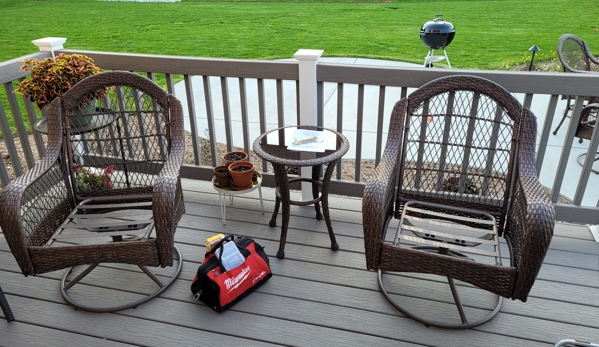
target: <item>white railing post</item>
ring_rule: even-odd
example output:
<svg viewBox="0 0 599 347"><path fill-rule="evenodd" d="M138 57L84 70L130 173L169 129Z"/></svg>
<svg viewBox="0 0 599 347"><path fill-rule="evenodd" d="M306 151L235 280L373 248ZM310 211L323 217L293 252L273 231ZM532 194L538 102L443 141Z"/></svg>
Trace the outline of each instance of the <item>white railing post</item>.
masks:
<svg viewBox="0 0 599 347"><path fill-rule="evenodd" d="M63 49L63 45L67 39L58 37L48 37L40 39L34 40L33 39L32 43L37 46L38 46L40 51L47 51L51 52L52 56L55 57L54 51L56 50Z"/></svg>
<svg viewBox="0 0 599 347"><path fill-rule="evenodd" d="M317 103L317 87L316 72L318 60L324 51L318 50L300 49L293 56L298 60L299 72L299 99L300 125L311 125L315 126L318 124ZM312 185L308 182L301 182L302 195L301 200L306 201L312 200ZM300 174L303 177L311 177L312 171L312 167L302 167Z"/></svg>

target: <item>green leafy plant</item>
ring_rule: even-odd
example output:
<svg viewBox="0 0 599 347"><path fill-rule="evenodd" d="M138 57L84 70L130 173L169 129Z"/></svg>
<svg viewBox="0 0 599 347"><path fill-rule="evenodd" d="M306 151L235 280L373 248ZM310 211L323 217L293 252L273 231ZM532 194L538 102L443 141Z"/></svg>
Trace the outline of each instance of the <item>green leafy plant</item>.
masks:
<svg viewBox="0 0 599 347"><path fill-rule="evenodd" d="M31 71L30 78L24 80L19 83L19 87L14 91L19 94L25 95L41 109L57 97L60 97L74 85L84 78L103 71L101 68L95 66L91 58L81 54L60 54L55 57L51 57L41 60L37 60L32 58L21 61L25 64L21 67L21 71Z"/></svg>
<svg viewBox="0 0 599 347"><path fill-rule="evenodd" d="M114 170L114 165L111 165L104 169L101 173L97 173L93 172L89 169L77 166L74 163L75 169L77 186L78 190L82 192L98 190L105 190L112 189L111 175Z"/></svg>

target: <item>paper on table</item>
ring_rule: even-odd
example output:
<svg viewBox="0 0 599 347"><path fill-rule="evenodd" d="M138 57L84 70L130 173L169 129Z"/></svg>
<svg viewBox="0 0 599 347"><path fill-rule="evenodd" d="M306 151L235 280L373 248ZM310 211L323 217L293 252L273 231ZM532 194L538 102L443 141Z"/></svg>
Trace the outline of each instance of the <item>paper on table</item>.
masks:
<svg viewBox="0 0 599 347"><path fill-rule="evenodd" d="M293 134L293 139L290 145L286 146L288 150L297 151L320 152L325 152L326 147L329 133L330 132L324 131L301 129L296 129Z"/></svg>

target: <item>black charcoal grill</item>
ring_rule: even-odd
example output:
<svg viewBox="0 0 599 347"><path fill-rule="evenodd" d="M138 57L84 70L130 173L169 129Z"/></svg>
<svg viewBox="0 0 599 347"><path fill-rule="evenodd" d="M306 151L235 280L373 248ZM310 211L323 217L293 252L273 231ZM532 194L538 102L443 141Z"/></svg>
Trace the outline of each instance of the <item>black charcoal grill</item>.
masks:
<svg viewBox="0 0 599 347"><path fill-rule="evenodd" d="M430 49L425 59L424 67L432 67L433 63L445 60L451 69L451 66L445 49L452 41L455 35L455 28L453 24L444 20L443 18L443 14L437 14L432 21L427 22L420 28L420 36L422 43ZM434 56L434 50L443 50L444 56Z"/></svg>

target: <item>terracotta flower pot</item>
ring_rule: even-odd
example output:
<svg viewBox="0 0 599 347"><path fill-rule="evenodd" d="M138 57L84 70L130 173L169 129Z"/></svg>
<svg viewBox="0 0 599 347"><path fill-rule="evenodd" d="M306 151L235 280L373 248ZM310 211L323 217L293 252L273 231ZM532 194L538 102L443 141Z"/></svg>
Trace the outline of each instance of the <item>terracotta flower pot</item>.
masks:
<svg viewBox="0 0 599 347"><path fill-rule="evenodd" d="M229 173L228 168L227 166L218 166L213 169L214 176L216 177L216 183L217 187L223 187L228 186L230 185L231 177Z"/></svg>
<svg viewBox="0 0 599 347"><path fill-rule="evenodd" d="M239 161L248 161L248 154L242 151L231 151L233 152L229 152L225 153L223 157L224 165L228 166L234 162Z"/></svg>
<svg viewBox="0 0 599 347"><path fill-rule="evenodd" d="M254 170L254 166L252 163L245 161L238 161L229 165L228 169L230 174L233 181L231 185L238 189L243 189L248 188L252 186L252 177Z"/></svg>

